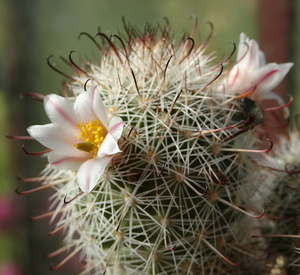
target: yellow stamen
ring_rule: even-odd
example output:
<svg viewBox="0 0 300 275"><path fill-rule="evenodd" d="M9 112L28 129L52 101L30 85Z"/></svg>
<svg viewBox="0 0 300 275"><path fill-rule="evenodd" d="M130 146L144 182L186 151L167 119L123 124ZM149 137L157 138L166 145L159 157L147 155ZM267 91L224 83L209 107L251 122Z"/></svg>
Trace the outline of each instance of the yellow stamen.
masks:
<svg viewBox="0 0 300 275"><path fill-rule="evenodd" d="M82 123L81 123L76 126L80 129L80 131L78 137L79 140L82 141L74 145L78 150L84 151L90 153L91 151L94 155L95 158L96 156L99 148L105 137L107 133L107 131L100 121L92 121L86 124Z"/></svg>

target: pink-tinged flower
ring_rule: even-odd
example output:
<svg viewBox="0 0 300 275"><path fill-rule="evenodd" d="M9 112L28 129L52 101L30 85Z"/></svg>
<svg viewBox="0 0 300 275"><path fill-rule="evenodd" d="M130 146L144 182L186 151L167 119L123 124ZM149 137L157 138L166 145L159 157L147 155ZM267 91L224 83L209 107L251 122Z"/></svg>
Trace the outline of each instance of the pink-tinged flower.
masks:
<svg viewBox="0 0 300 275"><path fill-rule="evenodd" d="M15 197L7 196L1 196L0 199L0 230L9 229L12 227L12 226L16 221L22 212L23 212L20 205L19 205L18 201L16 201Z"/></svg>
<svg viewBox="0 0 300 275"><path fill-rule="evenodd" d="M96 85L83 92L75 99L66 98L53 94L46 96L44 100L44 105L46 113L52 123L44 125L37 125L29 127L27 130L31 137L32 137L51 150L47 155L49 164L55 168L61 170L72 170L77 171L77 179L80 187L83 192L90 192L96 185L100 177L111 160L120 150L117 142L121 135L123 130L123 122L120 117L114 116L108 120L105 108Z"/></svg>
<svg viewBox="0 0 300 275"><path fill-rule="evenodd" d="M237 55L237 62L231 69L225 84L225 92L229 94L243 94L249 92L255 88L255 90L249 97L259 102L264 99L276 99L280 105L284 105L282 98L273 92L272 91L282 80L293 65L293 63L283 63L285 64L270 63L266 64L265 55L259 48L258 43L252 39L251 40L243 33L241 32Z"/></svg>
<svg viewBox="0 0 300 275"><path fill-rule="evenodd" d="M20 275L22 274L21 270L17 264L9 262L5 262L0 268L0 274L3 275Z"/></svg>

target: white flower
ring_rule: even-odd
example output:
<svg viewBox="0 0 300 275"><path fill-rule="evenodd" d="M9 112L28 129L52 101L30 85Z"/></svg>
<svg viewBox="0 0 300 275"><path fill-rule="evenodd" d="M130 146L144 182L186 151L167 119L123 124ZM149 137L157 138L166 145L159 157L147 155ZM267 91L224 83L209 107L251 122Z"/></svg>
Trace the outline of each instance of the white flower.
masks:
<svg viewBox="0 0 300 275"><path fill-rule="evenodd" d="M52 151L47 154L50 165L59 170L72 170L77 171L77 177L80 188L84 192L89 192L95 187L100 176L103 174L106 167L116 153L120 152L117 142L121 135L123 130L123 122L120 117L114 116L108 121L106 111L96 86L94 86L83 92L74 100L66 98L53 94L46 96L44 102L45 110L49 118L52 123L44 125L38 125L32 126L27 129L31 136Z"/></svg>
<svg viewBox="0 0 300 275"><path fill-rule="evenodd" d="M276 99L280 105L284 105L282 98L271 91L282 81L282 80L293 65L293 63L283 63L285 64L270 63L266 64L265 55L259 48L258 43L252 39L251 40L243 33L241 32L237 55L237 61L236 63L229 72L228 77L225 83L225 92L228 94L243 94L249 92L255 88L255 90L249 97L259 102L264 99Z"/></svg>

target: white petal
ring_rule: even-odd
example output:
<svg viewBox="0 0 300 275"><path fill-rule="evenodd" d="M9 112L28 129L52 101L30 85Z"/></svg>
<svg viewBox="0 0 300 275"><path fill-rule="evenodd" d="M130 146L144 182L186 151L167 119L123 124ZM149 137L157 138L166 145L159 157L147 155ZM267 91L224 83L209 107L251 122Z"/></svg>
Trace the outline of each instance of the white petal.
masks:
<svg viewBox="0 0 300 275"><path fill-rule="evenodd" d="M259 67L259 60L260 54L259 47L256 41L252 40L250 42L246 43L240 43L239 48L242 46L242 50L240 50L238 55L237 62L234 66L238 67L241 71L245 74L249 71L253 70Z"/></svg>
<svg viewBox="0 0 300 275"><path fill-rule="evenodd" d="M91 159L83 163L79 169L77 175L78 182L80 187L83 192L88 193L97 185L99 179L104 172L105 169L111 160L113 156L106 156L108 157L101 158L97 158Z"/></svg>
<svg viewBox="0 0 300 275"><path fill-rule="evenodd" d="M100 96L96 86L94 86L89 88L86 92L81 93L77 98L74 105L74 110L77 115L79 118L80 122L88 123L94 120L100 120L107 129L108 125L106 111L106 110Z"/></svg>
<svg viewBox="0 0 300 275"><path fill-rule="evenodd" d="M257 86L257 90L261 90L265 93L271 91L278 83L277 78L278 80L279 72L279 68L278 64L274 63L269 63L263 67L256 70L257 71L252 71L251 79Z"/></svg>
<svg viewBox="0 0 300 275"><path fill-rule="evenodd" d="M262 61L261 59L262 57L262 52L260 51L258 43L254 40L251 40L250 42L249 59L249 66L248 71L253 71L259 68Z"/></svg>
<svg viewBox="0 0 300 275"><path fill-rule="evenodd" d="M260 101L266 98L272 98L272 95L268 96L267 94L271 92L282 80L293 65L293 63L286 63L282 64L272 63L266 64L264 53L260 51L258 43L254 40L250 40L244 33L241 33L237 57L237 61L230 71L226 80L225 91L229 94L242 94L253 89L256 86L255 92L248 97L256 99L254 100ZM284 107L284 112L288 114L288 109ZM220 85L221 89L225 86ZM275 99L279 102L279 98Z"/></svg>
<svg viewBox="0 0 300 275"><path fill-rule="evenodd" d="M244 34L246 33L241 33L240 35L240 39L238 47L237 58L237 60L240 60L242 58L246 51L248 51L249 46L248 43L249 45L248 37Z"/></svg>
<svg viewBox="0 0 300 275"><path fill-rule="evenodd" d="M280 64L274 63L270 63L253 73L253 76L257 79L253 81L256 82L259 86L259 90L264 90L264 92L269 92L275 88L282 80L286 75L290 69L293 65L293 63L288 63Z"/></svg>
<svg viewBox="0 0 300 275"><path fill-rule="evenodd" d="M110 121L108 127L108 133L110 133L116 141L117 140L120 138L123 131L123 127L124 123L122 119L121 118L117 116L113 116Z"/></svg>
<svg viewBox="0 0 300 275"><path fill-rule="evenodd" d="M51 122L58 123L64 125L68 125L74 127L78 124L77 121L73 108L74 104L74 101L65 98L54 94L49 94L51 95L46 96L44 100L44 105L45 111Z"/></svg>
<svg viewBox="0 0 300 275"><path fill-rule="evenodd" d="M113 155L117 153L121 152L121 151L118 146L117 142L114 138L110 133L108 133L102 143L99 149L97 154L97 158L101 158L107 155Z"/></svg>
<svg viewBox="0 0 300 275"><path fill-rule="evenodd" d="M261 51L259 51L259 67L262 67L266 65L266 59L265 54Z"/></svg>
<svg viewBox="0 0 300 275"><path fill-rule="evenodd" d="M52 150L57 151L61 154L77 156L81 156L82 152L78 150L73 145L78 143L77 135L79 134L73 128L69 127L63 127L56 123L50 123L52 124L30 126L27 130L30 136L32 137L46 147Z"/></svg>
<svg viewBox="0 0 300 275"><path fill-rule="evenodd" d="M69 170L78 171L78 170L85 161L86 161L91 158L84 157L82 158L70 156L61 155L56 152L52 151L47 154L49 164L57 169L64 170Z"/></svg>
<svg viewBox="0 0 300 275"><path fill-rule="evenodd" d="M280 74L279 78L279 82L283 81L282 80L286 75L292 67L295 64L291 62L289 62L287 63L279 64L278 67L279 65Z"/></svg>

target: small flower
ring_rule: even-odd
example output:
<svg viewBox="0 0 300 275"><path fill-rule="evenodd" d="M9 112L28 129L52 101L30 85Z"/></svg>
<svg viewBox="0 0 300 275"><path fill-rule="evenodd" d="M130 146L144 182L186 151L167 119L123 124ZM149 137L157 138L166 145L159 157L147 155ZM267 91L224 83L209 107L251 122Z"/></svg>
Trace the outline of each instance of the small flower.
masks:
<svg viewBox="0 0 300 275"><path fill-rule="evenodd" d="M255 88L255 90L249 97L258 102L264 99L276 99L280 105L284 105L282 98L273 92L272 91L283 79L293 65L291 62L282 64L272 63L266 64L265 55L259 48L257 41L250 39L243 33L241 32L237 55L237 63L233 66L229 72L227 80L225 82L225 90L227 94L243 94L249 92Z"/></svg>
<svg viewBox="0 0 300 275"><path fill-rule="evenodd" d="M10 262L5 262L1 265L0 270L0 274L9 275L20 275L22 273L20 268L16 263Z"/></svg>
<svg viewBox="0 0 300 275"><path fill-rule="evenodd" d="M84 192L90 192L96 185L99 178L115 154L121 152L118 146L117 142L121 135L123 130L123 122L120 117L114 116L108 121L106 111L96 86L89 88L86 92L82 92L75 100L66 98L53 94L46 96L44 102L45 111L52 123L44 125L36 125L28 128L28 133L32 137L51 150L47 155L50 165L59 170L72 170L77 171L77 177L80 188Z"/></svg>

